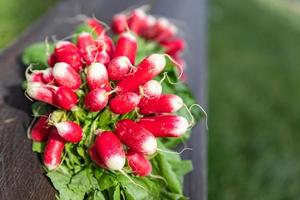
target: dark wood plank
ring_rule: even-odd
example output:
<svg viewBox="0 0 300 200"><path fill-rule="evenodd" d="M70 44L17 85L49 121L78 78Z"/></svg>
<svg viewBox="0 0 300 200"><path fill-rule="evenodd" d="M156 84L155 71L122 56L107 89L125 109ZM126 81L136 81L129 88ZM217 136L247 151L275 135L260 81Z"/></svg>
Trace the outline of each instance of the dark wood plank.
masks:
<svg viewBox="0 0 300 200"><path fill-rule="evenodd" d="M67 17L72 17L79 13L90 15L94 13L97 18L108 21L113 14L136 4L141 5L147 1L129 1L100 1L94 0L84 1L64 0L58 4L21 36L16 43L6 50L0 57L1 68L0 79L0 174L0 199L7 199L11 200L18 199L42 199L46 200L54 199L55 191L45 177L37 156L31 152L31 143L26 137L26 127L30 120L30 103L24 96L20 86L23 76L24 70L19 60L21 53L25 47L31 43L44 40L46 36L56 35L57 39L68 35L72 31L75 24L65 23ZM174 0L170 1L166 0L152 1L153 7L152 12L156 14L176 19L185 24L185 36L189 45L188 51L185 56L188 64L188 81L197 98L202 105L205 105L206 83L206 75L205 66L206 62L205 45L206 17L205 0ZM196 127L189 145L194 151L184 153L184 157L192 159L195 170L186 177L185 184L185 193L193 200L206 199L206 136L203 125Z"/></svg>

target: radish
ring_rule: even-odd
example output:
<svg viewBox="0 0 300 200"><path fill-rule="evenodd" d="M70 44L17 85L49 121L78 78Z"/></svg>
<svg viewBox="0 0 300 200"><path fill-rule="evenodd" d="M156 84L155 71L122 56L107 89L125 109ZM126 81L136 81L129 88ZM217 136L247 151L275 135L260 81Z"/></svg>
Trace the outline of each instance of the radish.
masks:
<svg viewBox="0 0 300 200"><path fill-rule="evenodd" d="M36 70L29 74L27 71L27 69L25 74L27 82L38 82L43 83L43 74L40 70Z"/></svg>
<svg viewBox="0 0 300 200"><path fill-rule="evenodd" d="M151 155L155 153L157 149L157 143L156 139L151 132L148 131L133 121L128 119L125 119L118 122L117 122L115 130L121 141L129 147L129 148L148 155Z"/></svg>
<svg viewBox="0 0 300 200"><path fill-rule="evenodd" d="M146 16L145 12L141 9L134 9L128 19L128 25L131 31L136 32L134 33L139 34L141 31L145 26L146 22L145 23Z"/></svg>
<svg viewBox="0 0 300 200"><path fill-rule="evenodd" d="M156 18L151 15L147 15L145 21L145 25L143 29L142 29L140 34L144 37L148 39L150 39L152 35L154 35L155 30L154 27L157 21Z"/></svg>
<svg viewBox="0 0 300 200"><path fill-rule="evenodd" d="M114 42L113 41L109 36L105 35L101 37L98 39L102 39L104 42L106 46L105 50L108 54L111 58L112 57L115 50Z"/></svg>
<svg viewBox="0 0 300 200"><path fill-rule="evenodd" d="M124 14L119 14L115 15L112 19L112 28L114 32L114 33L121 34L121 33L126 31L127 23L127 16Z"/></svg>
<svg viewBox="0 0 300 200"><path fill-rule="evenodd" d="M48 124L48 117L42 116L37 120L37 121L33 127L30 134L31 139L35 141L46 141L48 136L49 135L51 131L51 127Z"/></svg>
<svg viewBox="0 0 300 200"><path fill-rule="evenodd" d="M87 67L87 83L90 90L93 90L99 88L105 88L109 83L108 75L106 67L103 64L99 63L94 63Z"/></svg>
<svg viewBox="0 0 300 200"><path fill-rule="evenodd" d="M166 53L169 54L175 54L184 50L185 46L185 41L183 39L179 38L174 38L176 39L173 39L161 42L161 45L166 49Z"/></svg>
<svg viewBox="0 0 300 200"><path fill-rule="evenodd" d="M77 105L78 101L77 95L70 89L66 87L62 86L60 87L58 87L55 92L55 104L59 107L66 110L70 111L71 110Z"/></svg>
<svg viewBox="0 0 300 200"><path fill-rule="evenodd" d="M94 18L91 18L86 21L86 22L88 26L92 28L94 32L98 35L101 35L105 30L105 29L101 23L99 22L100 21Z"/></svg>
<svg viewBox="0 0 300 200"><path fill-rule="evenodd" d="M105 131L97 135L95 142L97 152L100 158L104 163L107 168L111 170L122 170L125 164L125 153L123 149L122 144L119 139L113 132L109 131Z"/></svg>
<svg viewBox="0 0 300 200"><path fill-rule="evenodd" d="M135 174L139 176L146 176L150 175L152 170L152 166L149 160L148 161L142 153L130 149L127 153L126 156L128 164L131 169L134 173Z"/></svg>
<svg viewBox="0 0 300 200"><path fill-rule="evenodd" d="M101 63L106 66L107 66L110 61L110 57L108 53L107 52L103 50L104 51L97 52L95 56L95 62Z"/></svg>
<svg viewBox="0 0 300 200"><path fill-rule="evenodd" d="M131 33L130 32L126 32L121 34L117 42L115 51L113 57L114 58L115 58L119 56L124 56L128 57L131 63L134 64L135 62L136 55L137 51L137 40L135 36Z"/></svg>
<svg viewBox="0 0 300 200"><path fill-rule="evenodd" d="M53 75L52 71L53 72L52 68L48 68L44 70L40 70L42 71L42 78L44 83L47 84L53 82L54 78Z"/></svg>
<svg viewBox="0 0 300 200"><path fill-rule="evenodd" d="M166 62L165 58L163 54L152 54L141 61L141 62L138 66L136 71L132 74L121 80L117 85L118 89L120 93L124 92L137 91L140 85L144 84L145 83L153 78L162 72L166 64Z"/></svg>
<svg viewBox="0 0 300 200"><path fill-rule="evenodd" d="M56 61L57 62L63 62L67 63L73 68L77 71L80 71L82 68L81 57L78 49L73 43L66 41L62 41L57 43L55 48L54 50Z"/></svg>
<svg viewBox="0 0 300 200"><path fill-rule="evenodd" d="M78 37L77 42L77 46L82 57L86 64L89 65L94 62L97 51L97 48L96 43L93 38L92 35L86 32L82 32Z"/></svg>
<svg viewBox="0 0 300 200"><path fill-rule="evenodd" d="M139 104L141 114L145 114L164 113L170 113L178 111L183 105L183 101L182 101L181 97L178 96L173 94L163 94L158 98L152 99L142 98Z"/></svg>
<svg viewBox="0 0 300 200"><path fill-rule="evenodd" d="M120 80L127 76L130 71L131 70L133 66L131 64L129 60L126 56L120 56L115 58L109 63L109 64L107 67L108 75L110 79L115 81Z"/></svg>
<svg viewBox="0 0 300 200"><path fill-rule="evenodd" d="M107 168L104 163L103 160L102 161L97 152L97 150L95 144L94 144L90 147L89 152L89 154L91 158L91 160L93 160L96 164L102 168L107 169Z"/></svg>
<svg viewBox="0 0 300 200"><path fill-rule="evenodd" d="M147 81L144 85L140 86L140 93L143 95L147 98L156 98L160 96L162 92L162 87L160 83L158 81L154 80L149 80L151 81Z"/></svg>
<svg viewBox="0 0 300 200"><path fill-rule="evenodd" d="M148 32L148 38L153 39L156 37L166 29L170 24L171 23L167 20L169 19L163 18L159 18L156 22L154 26L153 25L152 30L149 34Z"/></svg>
<svg viewBox="0 0 300 200"><path fill-rule="evenodd" d="M120 95L118 95L111 99L109 104L110 108L114 113L119 114L125 114L135 109L139 103L140 99L139 95L133 92L128 92Z"/></svg>
<svg viewBox="0 0 300 200"><path fill-rule="evenodd" d="M36 82L28 82L27 85L26 94L27 92L28 96L36 100L44 102L49 104L54 105L54 94L53 89L48 87L42 83Z"/></svg>
<svg viewBox="0 0 300 200"><path fill-rule="evenodd" d="M161 31L162 32L158 34L154 39L155 40L159 42L167 40L170 38L173 38L177 32L177 27L174 25L172 24L166 27L165 28L165 29Z"/></svg>
<svg viewBox="0 0 300 200"><path fill-rule="evenodd" d="M71 121L66 121L62 122L56 123L53 125L56 127L57 131L57 132L65 141L73 143L77 143L81 141L83 134L82 129L78 124Z"/></svg>
<svg viewBox="0 0 300 200"><path fill-rule="evenodd" d="M53 75L55 80L58 85L63 86L64 86L73 90L78 90L81 84L81 80L80 76L68 63L60 62L54 65L53 71Z"/></svg>
<svg viewBox="0 0 300 200"><path fill-rule="evenodd" d="M54 128L53 128L50 134L48 139L44 150L43 161L44 165L50 170L53 170L57 168L60 164L62 160L62 156L64 148L65 142L59 135L57 132L58 131Z"/></svg>
<svg viewBox="0 0 300 200"><path fill-rule="evenodd" d="M107 105L108 101L108 95L106 90L97 88L91 91L85 96L84 104L87 109L93 112L97 112L100 111Z"/></svg>
<svg viewBox="0 0 300 200"><path fill-rule="evenodd" d="M148 117L141 118L138 124L149 131L156 137L178 137L185 133L187 130L189 126L189 124L186 118L180 116L174 115L160 115L156 116Z"/></svg>

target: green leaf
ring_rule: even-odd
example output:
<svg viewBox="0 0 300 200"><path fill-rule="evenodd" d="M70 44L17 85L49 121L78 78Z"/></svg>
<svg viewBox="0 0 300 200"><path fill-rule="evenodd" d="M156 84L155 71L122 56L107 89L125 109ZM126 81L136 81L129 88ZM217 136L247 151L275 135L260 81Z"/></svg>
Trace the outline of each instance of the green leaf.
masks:
<svg viewBox="0 0 300 200"><path fill-rule="evenodd" d="M113 196L113 200L121 200L120 188L119 184L117 187L116 185Z"/></svg>
<svg viewBox="0 0 300 200"><path fill-rule="evenodd" d="M44 151L45 143L43 142L39 142L33 141L32 144L32 150L33 152L42 153Z"/></svg>
<svg viewBox="0 0 300 200"><path fill-rule="evenodd" d="M108 172L107 172L102 175L100 180L98 180L99 182L99 184L101 191L105 190L109 188L118 184L118 183L117 179Z"/></svg>
<svg viewBox="0 0 300 200"><path fill-rule="evenodd" d="M49 42L48 48L45 43L41 42L39 43L35 43L26 48L23 53L22 58L22 62L26 65L34 64L33 67L33 69L44 69L48 66L47 62L47 47L49 52L48 53L52 53L53 51L53 44L50 44Z"/></svg>
<svg viewBox="0 0 300 200"><path fill-rule="evenodd" d="M51 112L52 108L52 107L47 104L37 101L39 102L34 102L31 107L32 111L34 117L39 117L43 115L45 115L50 112Z"/></svg>

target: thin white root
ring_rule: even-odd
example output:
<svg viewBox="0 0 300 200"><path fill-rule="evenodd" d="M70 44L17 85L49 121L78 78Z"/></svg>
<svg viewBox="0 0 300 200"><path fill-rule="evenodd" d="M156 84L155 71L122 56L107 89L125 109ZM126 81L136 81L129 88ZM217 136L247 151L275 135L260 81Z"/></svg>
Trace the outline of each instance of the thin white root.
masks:
<svg viewBox="0 0 300 200"><path fill-rule="evenodd" d="M148 190L144 187L134 182L123 170L119 170L131 183L147 191Z"/></svg>
<svg viewBox="0 0 300 200"><path fill-rule="evenodd" d="M168 76L168 72L164 72L163 74L163 78L159 81L160 85L166 78L171 85L181 84L182 82L181 81L175 82L171 81L170 77Z"/></svg>
<svg viewBox="0 0 300 200"><path fill-rule="evenodd" d="M192 108L196 106L197 107L201 110L205 117L205 126L207 131L208 129L208 116L206 112L203 107L198 104L192 104L189 109L190 113L192 109Z"/></svg>
<svg viewBox="0 0 300 200"><path fill-rule="evenodd" d="M108 92L106 92L106 95L110 95L118 91L118 88L116 88Z"/></svg>
<svg viewBox="0 0 300 200"><path fill-rule="evenodd" d="M173 59L170 55L166 54L162 54L164 55L174 64L180 69L179 76L178 74L178 78L179 80L182 76L184 71L183 69L183 66L181 65Z"/></svg>
<svg viewBox="0 0 300 200"><path fill-rule="evenodd" d="M49 57L50 55L50 46L48 40L48 36L46 36L44 41L46 48L46 56Z"/></svg>
<svg viewBox="0 0 300 200"><path fill-rule="evenodd" d="M163 181L167 186L168 184L168 183L164 177L158 175L150 174L149 177L155 179L159 179Z"/></svg>
<svg viewBox="0 0 300 200"><path fill-rule="evenodd" d="M34 101L27 93L27 91L28 90L24 91L24 96L31 101L34 102Z"/></svg>
<svg viewBox="0 0 300 200"><path fill-rule="evenodd" d="M28 139L31 139L31 131L34 124L37 118L35 116L31 121L29 125L28 126L27 131L27 135Z"/></svg>
<svg viewBox="0 0 300 200"><path fill-rule="evenodd" d="M157 151L165 153L174 154L180 155L181 154L185 151L188 150L192 150L192 148L184 148L179 152L165 150L157 148Z"/></svg>

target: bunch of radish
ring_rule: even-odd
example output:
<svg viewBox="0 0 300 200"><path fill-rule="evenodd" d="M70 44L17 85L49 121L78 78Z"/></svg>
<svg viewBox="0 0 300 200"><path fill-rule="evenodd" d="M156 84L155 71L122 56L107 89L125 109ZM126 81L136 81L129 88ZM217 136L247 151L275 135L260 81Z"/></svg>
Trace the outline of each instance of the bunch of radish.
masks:
<svg viewBox="0 0 300 200"><path fill-rule="evenodd" d="M164 48L166 53L170 55L173 59L183 67L187 66L184 61L181 57L181 55L184 50L186 45L184 39L178 36L178 29L176 25L166 18L162 17L156 17L152 15L146 13L143 8L138 8L128 12L124 12L114 15L111 25L112 30L117 34L120 34L127 31L129 29L139 36L148 40L154 41L160 44Z"/></svg>
<svg viewBox="0 0 300 200"><path fill-rule="evenodd" d="M160 150L158 145L162 138L180 138L187 132L191 125L185 117L179 115L178 111L184 107L184 101L179 95L168 93L163 93L163 86L158 77L164 73L168 58L184 66L181 55L185 45L184 40L176 36L177 32L177 27L165 18L157 18L147 14L141 9L136 9L126 13L121 13L113 16L112 29L116 36L114 41L109 35L107 29L99 20L92 18L87 19L84 23L90 31L82 31L75 35L72 41L59 41L55 43L53 52L48 52L47 69L36 69L30 65L26 71L26 94L30 99L42 102L50 106L50 111L36 118L34 124L29 128L32 141L45 143L42 159L49 172L59 169L68 155L68 146L72 145L79 148L84 148L84 152L88 157L89 163L98 169L127 173L129 168L131 174L142 177L152 175L152 160ZM138 36L146 39L155 41L164 48L165 53L152 52L139 61L137 59L139 50L143 47L138 45ZM101 125L102 116L108 112L113 124L106 126Z"/></svg>

